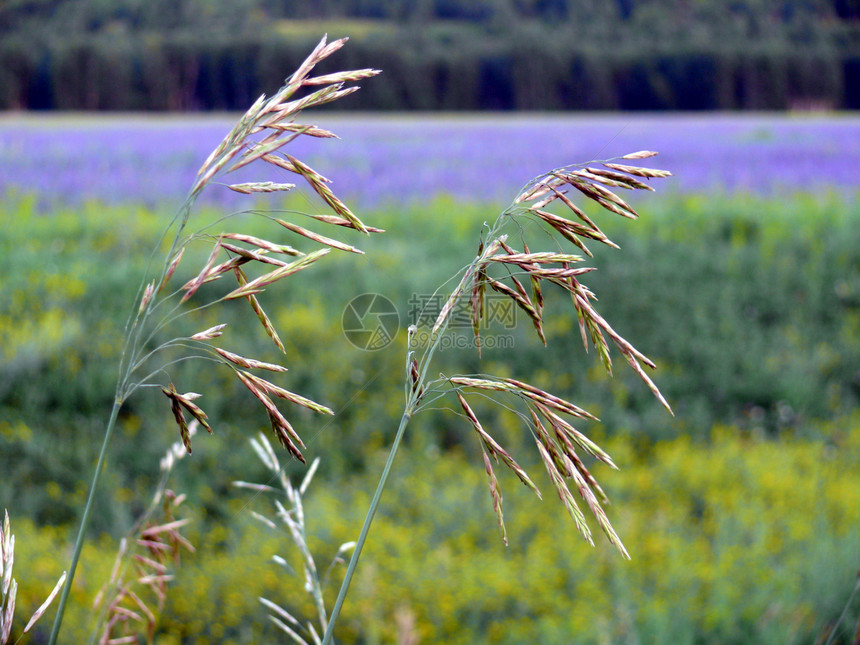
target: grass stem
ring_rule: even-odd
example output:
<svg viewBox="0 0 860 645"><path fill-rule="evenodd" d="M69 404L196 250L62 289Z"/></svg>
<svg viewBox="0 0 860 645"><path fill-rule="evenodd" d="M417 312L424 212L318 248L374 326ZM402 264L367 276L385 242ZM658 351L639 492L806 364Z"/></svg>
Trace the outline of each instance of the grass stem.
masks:
<svg viewBox="0 0 860 645"><path fill-rule="evenodd" d="M73 582L78 561L81 553L87 530L96 492L103 469L108 447L112 437L119 411L122 405L122 400L117 397L114 402L105 433L94 474L89 490L87 501L84 509L66 581L62 591L50 638L49 645L55 645L63 619L66 604Z"/></svg>
<svg viewBox="0 0 860 645"><path fill-rule="evenodd" d="M322 645L331 645L333 641L333 632L346 596L356 567L387 481L389 473L414 407L415 403L415 396L413 395L406 407L400 421L399 426L374 495L365 518L364 523L357 541L335 604L333 609L323 638Z"/></svg>

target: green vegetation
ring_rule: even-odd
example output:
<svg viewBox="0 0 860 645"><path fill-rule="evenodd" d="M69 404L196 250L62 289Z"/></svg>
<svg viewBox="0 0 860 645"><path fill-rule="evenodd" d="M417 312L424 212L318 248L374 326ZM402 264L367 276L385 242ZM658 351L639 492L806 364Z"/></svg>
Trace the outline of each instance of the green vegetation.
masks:
<svg viewBox="0 0 860 645"><path fill-rule="evenodd" d="M549 352L534 340L530 320L518 320L514 349L486 349L481 363L469 352L446 352L438 365L445 373L485 371L504 375L507 369L598 414L603 422L584 429L606 446L623 470L597 473L614 503L607 511L634 558L627 564L606 543L587 547L554 503L535 504L509 475L501 475L511 549L505 551L497 534L478 451L462 421L446 410L415 419L345 610L343 628L364 642L392 641L395 629L412 630L428 642L624 642L809 642L840 614L858 567L860 396L860 201L831 195L799 194L777 199L708 196L651 198L638 222L617 222L595 213L606 232L624 251L602 251L585 283L607 296L600 311L659 364L656 380L678 414L670 420L634 376L620 368L607 389L596 356L584 355L572 313L565 306L547 315ZM0 498L14 501L20 616L32 614L63 569L68 534L83 502L80 473L90 471L113 385L121 331L149 249L168 219L160 212L92 204L79 211L38 213L28 198L8 196L0 213L0 281L7 289L0 306ZM269 294L271 315L287 344L288 378L302 393L338 411L331 426L299 415L296 427L323 464L306 502L313 547L326 562L341 543L354 538L401 406L403 329L393 347L374 353L350 349L339 328L342 309L354 295L373 290L392 298L405 318L411 293L430 293L476 246L475 232L493 209L438 200L424 207L365 214L368 222L389 232L365 241L366 257L337 257ZM266 562L273 553L289 554L283 536L266 535L252 525L248 510L269 504L231 487L231 480L265 481L266 473L244 439L267 422L229 377L200 370L187 376L212 404L207 409L215 431L178 468L171 487L188 495L195 522L187 533L199 551L185 559L168 602L161 643L203 638L234 643L271 639L257 595L266 595L301 616L311 611L299 587ZM160 394L142 393L131 400L121 419L80 578L66 626L70 641L82 642L89 625L88 602L109 575L116 544L151 495L160 457L178 433ZM526 467L532 466L517 422L487 409L481 415ZM249 338L235 351L262 358L272 351L264 340ZM417 248L410 237L419 220L425 241Z"/></svg>
<svg viewBox="0 0 860 645"><path fill-rule="evenodd" d="M499 540L476 445L444 452L412 449L402 453L342 617L343 642L396 642L397 635L415 634L424 642L468 643L540 643L669 642L685 645L706 642L778 644L811 642L838 616L854 584L860 540L860 476L855 466L860 456L860 417L856 415L809 427L829 442L788 437L777 442L744 437L734 428L715 428L707 447L682 438L657 444L647 456L635 456L627 440L612 440L605 446L624 465L619 472L601 473L614 503L608 510L632 554L632 561L621 560L608 543L589 548L550 498L536 505L530 493L505 474L509 550ZM250 510L268 511L270 501L234 489L218 501L230 523L202 530L202 512L187 533L199 551L183 558L161 622L158 643L174 644L207 641L229 644L267 642L278 637L257 597L273 598L299 618L315 615L298 578L288 576L270 560L277 553L299 568L287 536L267 530L250 519ZM369 473L314 485L305 503L311 546L325 563L341 543L356 536L377 475L374 468ZM27 584L19 592L19 610L24 617L43 600L63 564L63 533L18 519L16 569L27 573ZM92 625L88 608L95 593L109 574L116 545L106 538L87 545L81 564L84 572L64 627L67 640L83 643ZM858 613L855 606L835 643L847 643ZM342 569L336 571L325 595L332 603ZM385 455L380 451L367 456L379 467Z"/></svg>
<svg viewBox="0 0 860 645"><path fill-rule="evenodd" d="M280 86L283 68L296 64L323 33L353 37L348 66L384 68L389 81L369 86L344 109L784 109L794 107L860 108L860 9L851 0L697 0L618 0L611 2L560 0L397 0L332 0L308 3L261 0L10 0L0 5L0 109L243 109L261 93Z"/></svg>

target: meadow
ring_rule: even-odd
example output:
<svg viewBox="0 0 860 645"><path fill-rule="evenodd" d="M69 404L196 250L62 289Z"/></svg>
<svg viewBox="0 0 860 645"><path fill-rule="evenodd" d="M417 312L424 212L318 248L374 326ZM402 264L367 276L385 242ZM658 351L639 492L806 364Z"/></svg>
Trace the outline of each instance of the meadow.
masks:
<svg viewBox="0 0 860 645"><path fill-rule="evenodd" d="M285 339L289 384L337 411L332 421L298 417L309 455L322 461L305 503L311 544L323 564L356 535L399 413L410 298L431 292L474 254L480 230L530 177L549 167L645 149L662 151L653 164L676 173L653 194L635 196L642 219L632 222L593 213L621 250L598 250L587 284L601 295L601 312L659 366L653 376L676 412L671 418L623 365L608 382L594 353L584 354L573 312L557 304L543 349L525 319L505 330L514 346L487 347L480 362L471 349L444 351L440 370L516 375L578 403L602 419L581 428L606 447L621 470L596 469L613 504L606 509L633 557L624 561L604 539L588 547L556 503L536 503L512 476L501 476L510 547L500 540L477 447L460 418L443 408L414 420L343 614L341 642L384 643L812 643L826 640L852 593L860 564L860 222L860 119L854 117L746 116L346 117L322 113L317 120L342 138L297 145L297 152L327 176L365 221L388 232L360 242L366 256L339 257L273 293L277 303L270 312ZM20 617L33 612L62 571L111 398L121 334L140 274L170 212L179 205L201 161L230 126L230 117L151 118L6 116L0 120L0 285L0 504L9 508L15 528ZM264 427L234 383L218 374L188 367L210 403L215 435L195 438L194 454L177 465L170 487L189 496L183 512L194 521L186 534L198 551L184 555L159 623L158 643L252 643L278 638L257 596L274 599L300 617L313 615L301 580L271 563L274 553L297 563L291 541L255 521L250 511L268 512L272 500L233 487L233 480L265 481L267 476L246 439ZM110 573L118 540L147 503L158 475L158 460L178 434L162 399L141 392L125 408L65 625L68 642L85 642L92 626L91 601ZM342 335L342 312L352 297L367 292L383 294L397 306L402 324L391 345L373 353L352 347ZM512 415L488 408L482 414L529 469L537 462ZM204 197L204 218L261 204L216 185ZM852 643L860 611L856 597L831 642ZM273 348L249 335L237 349L245 355L273 356ZM314 213L316 202L299 193L277 204ZM287 471L297 480L305 470L297 462Z"/></svg>
<svg viewBox="0 0 860 645"><path fill-rule="evenodd" d="M507 205L512 192L537 173L575 161L616 157L636 149L659 150L661 163L676 174L660 191L666 193L719 193L747 192L767 196L820 189L860 190L860 118L847 113L834 116L747 114L735 115L670 115L625 113L582 116L520 114L515 116L474 114L470 116L340 115L327 113L315 115L340 136L342 141L296 140L292 145L296 154L331 174L335 188L359 208L424 203L442 194L456 200ZM203 115L186 118L153 115L123 116L74 114L56 117L9 114L0 117L0 194L15 190L37 195L40 206L77 205L89 199L110 203L131 203L174 208L183 199L200 163L234 123L233 115ZM225 189L204 193L204 201L222 206L239 205L239 196Z"/></svg>

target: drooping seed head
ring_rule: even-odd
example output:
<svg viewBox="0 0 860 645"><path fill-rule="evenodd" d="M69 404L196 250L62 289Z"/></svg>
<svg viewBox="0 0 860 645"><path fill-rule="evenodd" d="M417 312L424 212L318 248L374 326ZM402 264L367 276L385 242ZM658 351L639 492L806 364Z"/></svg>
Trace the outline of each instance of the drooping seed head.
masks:
<svg viewBox="0 0 860 645"><path fill-rule="evenodd" d="M147 284L139 306L138 314L142 313L146 309L150 302L154 293L155 289L155 285L154 281Z"/></svg>
<svg viewBox="0 0 860 645"><path fill-rule="evenodd" d="M220 324L205 330L197 333L191 336L191 340L204 341L216 338L222 335L223 330L228 324Z"/></svg>

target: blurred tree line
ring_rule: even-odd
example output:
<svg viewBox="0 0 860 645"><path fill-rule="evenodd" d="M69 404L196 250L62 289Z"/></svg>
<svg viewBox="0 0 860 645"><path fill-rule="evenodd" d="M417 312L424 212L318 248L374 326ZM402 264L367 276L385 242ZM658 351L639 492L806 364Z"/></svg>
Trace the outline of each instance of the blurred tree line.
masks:
<svg viewBox="0 0 860 645"><path fill-rule="evenodd" d="M387 82L370 84L348 103L353 109L466 110L497 109L783 109L795 107L860 108L860 0L323 0L301 3L284 0L0 0L0 109L243 109L261 92L274 90L326 30L332 37L351 36L354 43L335 60L338 65L383 68Z"/></svg>

